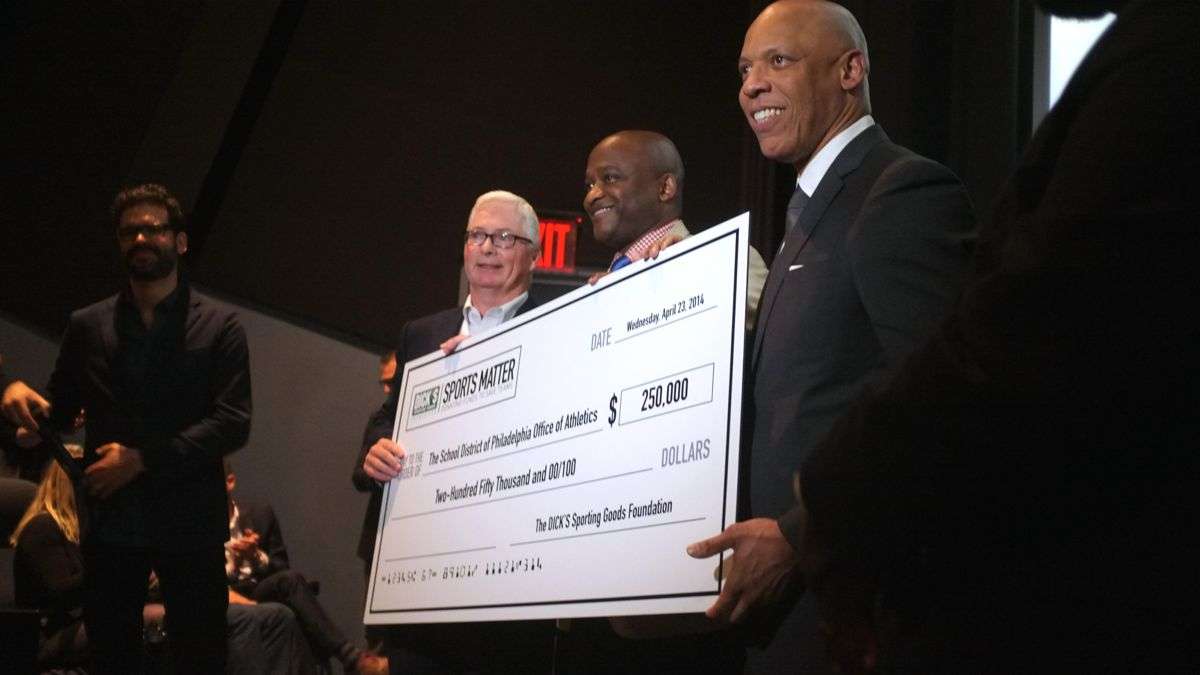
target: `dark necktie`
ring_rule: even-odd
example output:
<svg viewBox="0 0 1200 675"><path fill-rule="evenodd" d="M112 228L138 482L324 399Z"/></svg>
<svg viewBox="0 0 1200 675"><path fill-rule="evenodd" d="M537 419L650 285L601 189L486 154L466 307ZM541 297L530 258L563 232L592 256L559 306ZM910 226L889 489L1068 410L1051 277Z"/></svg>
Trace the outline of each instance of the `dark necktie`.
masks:
<svg viewBox="0 0 1200 675"><path fill-rule="evenodd" d="M805 206L809 200L809 196L797 185L788 205L786 219L786 233L790 233L794 229Z"/></svg>
<svg viewBox="0 0 1200 675"><path fill-rule="evenodd" d="M612 262L609 269L609 272L614 272L632 263L632 261L627 255L621 255Z"/></svg>

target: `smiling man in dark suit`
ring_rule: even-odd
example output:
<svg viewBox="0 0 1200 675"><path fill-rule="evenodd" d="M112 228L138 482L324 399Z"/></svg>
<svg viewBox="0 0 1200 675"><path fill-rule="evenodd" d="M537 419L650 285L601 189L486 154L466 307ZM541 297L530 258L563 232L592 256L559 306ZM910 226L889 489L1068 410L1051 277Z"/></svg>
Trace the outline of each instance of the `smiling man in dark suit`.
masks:
<svg viewBox="0 0 1200 675"><path fill-rule="evenodd" d="M796 502L796 471L848 403L869 384L884 377L932 330L959 289L969 265L974 226L971 205L960 182L948 169L891 142L872 117L868 85L870 65L865 38L855 18L844 8L829 2L789 0L768 6L748 29L739 61L741 106L765 156L797 168L797 186L788 210L788 231L770 269L759 311L748 374L752 383L746 421L752 430L748 486L753 519L734 524L722 534L689 547L689 553L701 558L732 548L732 571L709 615L738 622L751 615L782 617L796 596L798 542L787 514ZM812 602L804 600L791 611L766 654L752 651L750 669L775 664L825 666Z"/></svg>
<svg viewBox="0 0 1200 675"><path fill-rule="evenodd" d="M380 485L398 476L406 451L390 439L400 396L399 379L405 362L437 350L452 351L465 337L481 334L536 306L529 293L540 246L538 217L526 200L508 191L491 191L480 196L471 210L464 235L463 261L469 292L464 305L413 320L404 326L396 353L397 370L387 401L370 417L352 479L357 490L371 492L358 552L368 570L374 549L382 494ZM554 623L547 621L527 621L462 624L411 625L389 629L387 639L391 672L420 673L450 673L549 672L553 651Z"/></svg>

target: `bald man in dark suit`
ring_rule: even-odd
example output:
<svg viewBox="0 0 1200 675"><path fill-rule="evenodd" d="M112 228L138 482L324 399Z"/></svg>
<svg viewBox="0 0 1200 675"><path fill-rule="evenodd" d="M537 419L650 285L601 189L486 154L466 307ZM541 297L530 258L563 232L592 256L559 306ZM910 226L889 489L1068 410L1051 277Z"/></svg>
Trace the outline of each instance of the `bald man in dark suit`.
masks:
<svg viewBox="0 0 1200 675"><path fill-rule="evenodd" d="M750 652L749 672L819 672L829 667L811 599L795 602L798 593L797 542L789 514L797 499L797 469L848 404L870 384L882 380L934 329L960 288L969 267L976 225L970 204L960 180L945 167L893 143L871 116L868 46L856 19L845 9L830 2L787 0L770 5L748 28L739 61L741 106L765 156L797 168L797 187L788 210L788 231L769 271L757 319L748 372L750 397L743 424L751 430L747 485L752 519L733 524L722 534L688 548L698 558L732 548L732 570L709 616L740 622L750 617L761 623L753 640L768 647Z"/></svg>

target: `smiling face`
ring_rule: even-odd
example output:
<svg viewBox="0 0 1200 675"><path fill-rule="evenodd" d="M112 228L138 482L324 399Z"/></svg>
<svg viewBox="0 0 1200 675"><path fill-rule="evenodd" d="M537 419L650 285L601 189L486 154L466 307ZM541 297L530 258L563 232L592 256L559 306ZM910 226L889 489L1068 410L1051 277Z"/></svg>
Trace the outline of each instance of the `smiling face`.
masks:
<svg viewBox="0 0 1200 675"><path fill-rule="evenodd" d="M739 102L765 157L801 168L816 151L865 112L865 52L856 47L843 25L854 18L822 3L780 2L768 7L748 29L739 60L738 70L742 81Z"/></svg>
<svg viewBox="0 0 1200 675"><path fill-rule="evenodd" d="M639 236L660 224L664 217L664 206L674 193L670 175L658 173L646 148L620 135L614 135L603 140L590 153L585 174L586 191L583 206L592 221L594 238L613 249L623 249Z"/></svg>
<svg viewBox="0 0 1200 675"><path fill-rule="evenodd" d="M165 278L176 271L179 256L187 250L187 233L177 232L171 229L169 214L166 208L150 201L131 205L120 214L118 229L118 241L125 268L130 278L136 281L153 281Z"/></svg>
<svg viewBox="0 0 1200 675"><path fill-rule="evenodd" d="M537 251L534 244L518 238L510 249L499 249L489 237L477 246L465 241L463 250L464 266L472 296L482 293L497 297L502 302L512 299L529 288L537 258ZM467 230L479 230L492 234L506 231L524 237L528 234L516 206L512 203L501 201L487 201L475 207L468 221Z"/></svg>

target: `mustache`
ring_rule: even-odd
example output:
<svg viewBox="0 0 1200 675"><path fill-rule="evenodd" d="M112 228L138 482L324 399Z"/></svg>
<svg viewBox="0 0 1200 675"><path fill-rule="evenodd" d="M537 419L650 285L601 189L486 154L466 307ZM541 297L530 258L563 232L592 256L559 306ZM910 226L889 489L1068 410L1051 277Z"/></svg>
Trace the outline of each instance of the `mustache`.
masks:
<svg viewBox="0 0 1200 675"><path fill-rule="evenodd" d="M148 252L156 254L160 254L160 251L154 246L144 244L131 247L127 252L127 258L131 257L135 254L142 251Z"/></svg>

